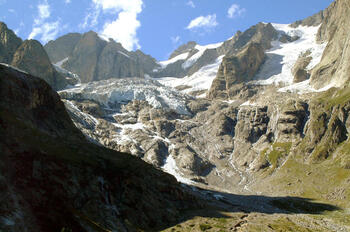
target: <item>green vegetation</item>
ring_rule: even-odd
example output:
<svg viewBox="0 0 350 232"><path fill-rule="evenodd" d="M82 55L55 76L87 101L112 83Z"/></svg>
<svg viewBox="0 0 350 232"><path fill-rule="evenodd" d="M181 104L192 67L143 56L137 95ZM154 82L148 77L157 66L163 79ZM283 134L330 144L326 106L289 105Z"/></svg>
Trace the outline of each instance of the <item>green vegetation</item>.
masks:
<svg viewBox="0 0 350 232"><path fill-rule="evenodd" d="M339 89L333 88L329 90L321 94L320 95L316 100L317 101L321 103L324 103L327 108L329 109L334 106L338 105L342 106L350 101L350 88Z"/></svg>
<svg viewBox="0 0 350 232"><path fill-rule="evenodd" d="M260 158L262 161L267 160L270 164L270 170L273 171L279 166L279 163L280 159L285 158L290 152L292 145L292 143L290 142L283 143L277 142L273 144L272 144L270 149L268 148L264 149L260 154Z"/></svg>
<svg viewBox="0 0 350 232"><path fill-rule="evenodd" d="M213 227L207 224L201 224L200 227L201 232L202 231L206 231L212 228Z"/></svg>

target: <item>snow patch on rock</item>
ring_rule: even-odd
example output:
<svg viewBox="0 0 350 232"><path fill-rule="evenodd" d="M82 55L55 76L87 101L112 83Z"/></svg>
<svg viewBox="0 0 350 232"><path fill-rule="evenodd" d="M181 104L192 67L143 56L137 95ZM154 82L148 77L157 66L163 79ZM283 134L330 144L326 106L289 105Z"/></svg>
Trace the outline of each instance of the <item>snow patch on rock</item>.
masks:
<svg viewBox="0 0 350 232"><path fill-rule="evenodd" d="M302 94L306 93L315 92L323 92L328 90L333 87L334 87L333 84L330 84L324 87L325 88L317 89L313 88L310 84L310 80L305 80L305 81L293 84L279 89L278 92L286 92Z"/></svg>
<svg viewBox="0 0 350 232"><path fill-rule="evenodd" d="M174 176L177 180L177 181L185 184L192 185L194 184L194 182L188 179L183 177L180 173L181 173L178 167L177 166L176 162L172 155L170 155L166 158L164 166L162 168L164 171Z"/></svg>

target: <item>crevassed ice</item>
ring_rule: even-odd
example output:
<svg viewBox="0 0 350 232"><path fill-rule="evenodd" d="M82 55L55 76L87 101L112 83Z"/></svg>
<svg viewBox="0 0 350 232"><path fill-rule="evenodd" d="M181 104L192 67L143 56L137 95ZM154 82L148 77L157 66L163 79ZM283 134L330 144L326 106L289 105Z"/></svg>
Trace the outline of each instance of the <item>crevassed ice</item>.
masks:
<svg viewBox="0 0 350 232"><path fill-rule="evenodd" d="M188 115L189 113L186 106L186 100L190 98L189 96L180 93L153 80L128 78L126 79L111 79L87 83L75 88L63 90L59 92L65 94L65 98L69 100L78 98L79 99L84 99L93 100L107 107L117 103L121 104L125 104L133 100L142 100L146 101L155 108L160 108L173 110L180 114Z"/></svg>

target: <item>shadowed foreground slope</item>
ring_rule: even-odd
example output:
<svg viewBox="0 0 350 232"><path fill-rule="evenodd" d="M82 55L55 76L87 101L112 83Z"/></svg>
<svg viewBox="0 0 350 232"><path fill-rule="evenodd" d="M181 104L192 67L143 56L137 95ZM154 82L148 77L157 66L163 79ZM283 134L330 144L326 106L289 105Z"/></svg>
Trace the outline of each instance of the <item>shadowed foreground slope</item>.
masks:
<svg viewBox="0 0 350 232"><path fill-rule="evenodd" d="M182 189L173 177L158 170L131 155L116 152L90 143L72 123L58 95L42 80L1 65L0 70L0 170L0 231L60 231L64 227L76 231L134 231L138 228L147 229L164 225L176 221L179 217L181 210L198 206L196 199Z"/></svg>

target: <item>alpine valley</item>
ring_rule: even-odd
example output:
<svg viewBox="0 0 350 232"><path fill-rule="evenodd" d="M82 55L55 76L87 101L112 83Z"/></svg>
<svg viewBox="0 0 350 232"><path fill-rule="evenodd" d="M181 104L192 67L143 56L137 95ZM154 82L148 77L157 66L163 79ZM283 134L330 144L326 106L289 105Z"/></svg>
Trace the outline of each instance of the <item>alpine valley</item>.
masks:
<svg viewBox="0 0 350 232"><path fill-rule="evenodd" d="M350 231L350 0L335 0L328 8L314 15L291 24L259 23L221 43L200 45L192 41L178 47L166 61L158 61L140 50L128 51L112 39L106 40L94 32L67 34L42 46L37 40L21 40L4 22L0 24L0 231L57 232L130 231Z"/></svg>

